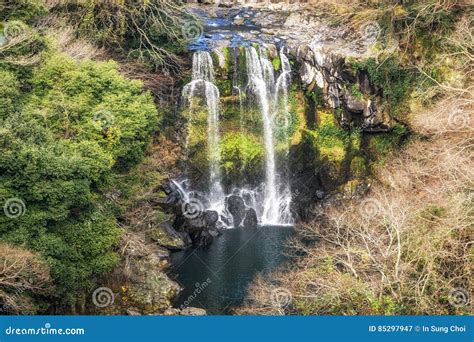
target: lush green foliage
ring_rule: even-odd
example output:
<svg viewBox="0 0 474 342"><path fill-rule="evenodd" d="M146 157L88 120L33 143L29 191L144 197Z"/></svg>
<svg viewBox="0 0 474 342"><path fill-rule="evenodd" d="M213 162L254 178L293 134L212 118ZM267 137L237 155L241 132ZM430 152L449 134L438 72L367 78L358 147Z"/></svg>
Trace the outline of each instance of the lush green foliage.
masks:
<svg viewBox="0 0 474 342"><path fill-rule="evenodd" d="M36 17L47 13L47 10L45 2L41 0L3 0L0 15L0 21L19 20L28 21Z"/></svg>
<svg viewBox="0 0 474 342"><path fill-rule="evenodd" d="M255 173L262 168L264 151L262 143L253 137L253 136L242 133L228 133L223 137L220 148L221 152L221 165L226 174L233 180L245 179L250 180L254 178Z"/></svg>
<svg viewBox="0 0 474 342"><path fill-rule="evenodd" d="M43 120L48 123L48 127L55 136L70 139L74 141L93 141L97 143L114 158L118 160L120 167L135 163L143 156L144 149L150 140L150 133L155 130L158 123L156 111L150 94L143 93L141 81L127 81L117 73L117 65L113 62L99 63L87 61L80 63L74 63L63 55L54 54L34 74L32 81L33 89L26 100L24 111L39 120Z"/></svg>
<svg viewBox="0 0 474 342"><path fill-rule="evenodd" d="M112 62L99 63L88 61L78 63L61 54L49 52L40 66L34 69L31 79L24 79L4 69L0 73L8 82L1 87L0 174L0 201L7 206L8 199L15 199L24 205L23 215L16 217L0 216L0 239L31 248L40 252L51 266L52 276L64 301L73 301L77 292L90 286L93 276L110 269L118 260L113 248L121 232L101 190L107 188L107 179L116 172L134 165L143 157L145 149L158 122L157 113L150 95L143 92L141 82L128 81L118 74L116 64ZM27 92L19 86L25 83L30 85Z"/></svg>

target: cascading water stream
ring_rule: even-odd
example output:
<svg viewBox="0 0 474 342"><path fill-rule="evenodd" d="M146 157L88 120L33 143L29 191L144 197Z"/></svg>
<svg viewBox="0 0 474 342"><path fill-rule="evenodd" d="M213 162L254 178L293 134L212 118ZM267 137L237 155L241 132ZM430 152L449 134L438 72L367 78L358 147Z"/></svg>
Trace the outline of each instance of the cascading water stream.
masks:
<svg viewBox="0 0 474 342"><path fill-rule="evenodd" d="M283 127L285 146L285 155L286 170L290 170L289 169L288 161L289 157L289 138L288 133L290 126L291 115L290 115L288 99L288 90L291 83L291 66L289 61L282 48L280 51L280 63L282 71L275 84L275 99L274 97L276 121L273 122L284 126ZM288 171L281 180L281 192L279 201L280 223L290 224L293 223L293 218L291 212L291 196L290 181ZM278 114L277 111L281 111Z"/></svg>
<svg viewBox="0 0 474 342"><path fill-rule="evenodd" d="M209 181L210 185L209 193L210 209L220 212L224 211L224 193L222 185L222 178L219 163L220 155L219 144L220 140L219 123L219 104L220 96L218 88L214 85L214 70L212 58L209 52L203 51L199 51L193 54L193 62L192 81L183 88L183 96L191 106L192 102L192 98L198 95L198 91L201 91L205 98L208 114L207 120L209 171Z"/></svg>
<svg viewBox="0 0 474 342"><path fill-rule="evenodd" d="M263 209L262 223L265 225L280 223L279 220L277 189L277 180L273 132L273 127L270 109L270 93L268 86L273 75L273 67L269 71L267 61L264 55L259 56L255 48L251 46L246 48L246 58L248 82L248 89L255 94L258 99L263 121L264 142L266 159L265 166L265 193Z"/></svg>

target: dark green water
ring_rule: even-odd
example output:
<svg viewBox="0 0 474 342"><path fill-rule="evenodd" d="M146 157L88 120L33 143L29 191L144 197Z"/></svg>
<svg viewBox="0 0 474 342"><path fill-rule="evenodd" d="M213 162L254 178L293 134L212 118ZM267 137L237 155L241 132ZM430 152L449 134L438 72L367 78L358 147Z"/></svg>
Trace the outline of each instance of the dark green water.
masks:
<svg viewBox="0 0 474 342"><path fill-rule="evenodd" d="M289 259L282 252L285 242L294 232L293 227L263 227L256 229L233 229L227 230L210 245L204 249L195 249L172 253L171 257L174 273L177 281L184 289L176 300L175 307L185 306L198 307L208 310L208 314L217 315L231 314L233 309L241 305L246 296L249 285L258 273L272 271Z"/></svg>

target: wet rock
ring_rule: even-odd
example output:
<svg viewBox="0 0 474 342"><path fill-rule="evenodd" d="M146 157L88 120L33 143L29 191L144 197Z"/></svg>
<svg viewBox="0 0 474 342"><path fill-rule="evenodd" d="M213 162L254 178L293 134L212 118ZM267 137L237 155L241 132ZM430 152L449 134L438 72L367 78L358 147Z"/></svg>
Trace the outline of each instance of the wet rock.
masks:
<svg viewBox="0 0 474 342"><path fill-rule="evenodd" d="M346 106L349 111L358 112L362 113L366 111L368 106L367 101L366 101L362 99L358 99L353 96L349 94L345 94L345 98Z"/></svg>
<svg viewBox="0 0 474 342"><path fill-rule="evenodd" d="M159 258L164 259L168 259L170 255L170 253L168 249L167 248L158 246L156 249L155 255Z"/></svg>
<svg viewBox="0 0 474 342"><path fill-rule="evenodd" d="M236 195L232 195L226 198L226 209L229 211L233 218L233 226L236 228L240 226L245 216L246 212L246 206L244 201L240 196Z"/></svg>
<svg viewBox="0 0 474 342"><path fill-rule="evenodd" d="M228 227L232 224L231 223L228 217L224 216L225 215L220 215L220 222L222 222L222 224Z"/></svg>
<svg viewBox="0 0 474 342"><path fill-rule="evenodd" d="M245 21L245 18L241 17L235 17L233 21L233 24L237 26L243 25Z"/></svg>
<svg viewBox="0 0 474 342"><path fill-rule="evenodd" d="M167 196L163 199L153 202L161 207L170 215L174 216L173 224L166 222L151 229L151 238L162 246L172 249L184 249L194 245L204 245L210 243L214 237L219 235L219 215L216 211L210 210L204 210L204 208L209 207L209 200L202 195L196 194L186 195L175 182L171 180L161 186Z"/></svg>
<svg viewBox="0 0 474 342"><path fill-rule="evenodd" d="M203 316L207 315L207 313L205 309L192 307L188 307L181 310L180 313L181 315L192 316Z"/></svg>
<svg viewBox="0 0 474 342"><path fill-rule="evenodd" d="M219 215L217 211L209 210L208 210L204 212L204 215L203 215L206 226L211 226L215 225L219 218Z"/></svg>
<svg viewBox="0 0 474 342"><path fill-rule="evenodd" d="M249 208L246 212L245 218L243 222L243 226L246 228L254 228L258 226L258 218L256 212L253 208Z"/></svg>

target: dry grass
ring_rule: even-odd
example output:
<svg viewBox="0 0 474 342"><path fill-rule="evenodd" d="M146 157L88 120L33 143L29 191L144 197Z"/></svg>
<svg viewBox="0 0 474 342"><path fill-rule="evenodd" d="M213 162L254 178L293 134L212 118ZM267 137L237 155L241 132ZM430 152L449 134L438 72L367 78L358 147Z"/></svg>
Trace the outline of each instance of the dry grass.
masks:
<svg viewBox="0 0 474 342"><path fill-rule="evenodd" d="M91 59L102 59L106 54L104 49L100 47L100 49L83 39L78 39L76 36L75 31L70 25L60 29L48 31L48 35L54 38L56 42L58 51L64 53L74 60L78 61L82 60Z"/></svg>
<svg viewBox="0 0 474 342"><path fill-rule="evenodd" d="M34 313L37 309L30 295L44 295L53 293L53 286L48 265L35 254L25 249L19 247L15 247L5 243L0 243L0 312L4 312L16 314Z"/></svg>
<svg viewBox="0 0 474 342"><path fill-rule="evenodd" d="M378 173L379 182L374 186L366 198L328 205L313 222L298 228L299 238L292 241L291 250L296 256L296 264L290 272L276 275L273 282L288 289L293 295L292 304L284 309L283 313L314 314L457 314L469 312L469 306L453 306L449 301L450 292L459 287L472 294L470 279L472 274L472 238L474 162L473 158L474 126L466 124L453 130L447 123L453 113L449 108L456 108L456 114L467 120L472 118L472 104L470 99L463 98L455 99L451 98L416 116L415 127L426 135L424 139L414 141L392 158L391 162ZM270 289L275 286L260 278L254 285L248 304L241 312L256 314L278 314L282 311L272 303ZM438 123L434 125L433 116Z"/></svg>

